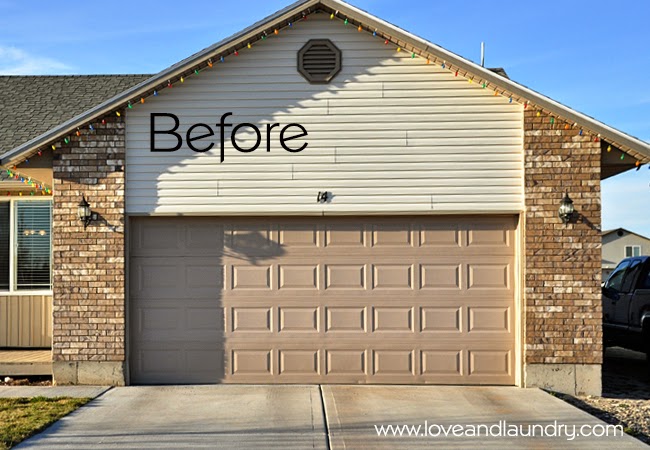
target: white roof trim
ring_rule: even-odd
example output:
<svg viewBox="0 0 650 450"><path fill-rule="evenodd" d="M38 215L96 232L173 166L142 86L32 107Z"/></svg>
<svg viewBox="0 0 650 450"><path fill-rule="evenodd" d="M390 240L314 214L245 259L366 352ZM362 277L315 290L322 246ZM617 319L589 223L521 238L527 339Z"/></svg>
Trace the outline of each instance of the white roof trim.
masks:
<svg viewBox="0 0 650 450"><path fill-rule="evenodd" d="M130 101L143 95L154 87L165 83L169 79L176 78L195 65L219 54L239 43L256 38L261 32L285 21L309 8L313 8L321 5L358 21L368 28L375 28L379 31L425 52L433 55L511 93L522 98L551 113L577 123L595 133L600 134L603 139L612 141L638 153L635 157L650 161L650 144L607 125L591 117L576 111L533 90L506 78L502 77L483 67L372 15L340 0L300 0L241 31L173 65L150 78L52 129L45 133L11 150L3 155L0 164L5 165L12 163L41 146L60 139L85 123L125 105Z"/></svg>

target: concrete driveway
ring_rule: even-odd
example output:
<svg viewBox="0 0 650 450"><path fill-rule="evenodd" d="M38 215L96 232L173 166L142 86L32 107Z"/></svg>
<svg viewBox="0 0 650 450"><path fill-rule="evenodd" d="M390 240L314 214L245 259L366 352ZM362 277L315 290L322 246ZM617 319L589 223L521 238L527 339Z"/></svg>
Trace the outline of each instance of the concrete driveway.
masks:
<svg viewBox="0 0 650 450"><path fill-rule="evenodd" d="M433 446L455 447L532 448L560 447L591 448L644 448L643 444L630 437L576 437L570 440L554 426L555 422L568 426L568 432L583 425L605 426L603 422L539 390L502 387L384 386L250 386L221 385L213 386L126 387L112 389L43 432L21 444L18 448L76 449L136 448L140 449L177 448L272 448L295 449L311 448L334 449L421 448ZM419 436L382 436L378 436L375 425L420 425ZM543 427L556 437L503 437L510 426L523 425L526 432L528 424ZM471 434L472 427L481 424L497 436L482 437L453 436L454 430ZM601 428L583 430L601 432Z"/></svg>

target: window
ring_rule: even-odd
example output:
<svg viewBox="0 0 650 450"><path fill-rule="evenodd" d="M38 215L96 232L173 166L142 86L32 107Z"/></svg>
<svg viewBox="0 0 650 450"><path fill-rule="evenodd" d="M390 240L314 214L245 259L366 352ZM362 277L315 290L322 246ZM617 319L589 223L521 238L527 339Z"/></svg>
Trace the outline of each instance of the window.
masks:
<svg viewBox="0 0 650 450"><path fill-rule="evenodd" d="M650 271L649 269L646 273L645 279L642 284L641 283L640 289L650 289Z"/></svg>
<svg viewBox="0 0 650 450"><path fill-rule="evenodd" d="M625 257L636 257L641 255L641 247L638 245L631 245L629 246L625 246Z"/></svg>
<svg viewBox="0 0 650 450"><path fill-rule="evenodd" d="M10 206L9 202L0 202L0 290L9 290L10 270L9 272L10 267L9 263L10 259Z"/></svg>
<svg viewBox="0 0 650 450"><path fill-rule="evenodd" d="M614 271L607 280L605 287L612 288L620 293L623 282L624 277L626 270L630 264L630 261L624 261L616 267Z"/></svg>
<svg viewBox="0 0 650 450"><path fill-rule="evenodd" d="M20 291L51 290L51 202L39 200L12 200L7 202L0 202L0 290L9 291Z"/></svg>
<svg viewBox="0 0 650 450"><path fill-rule="evenodd" d="M628 293L633 291L635 286L633 284L636 280L640 271L643 266L640 260L633 260L628 269L621 287L621 293Z"/></svg>

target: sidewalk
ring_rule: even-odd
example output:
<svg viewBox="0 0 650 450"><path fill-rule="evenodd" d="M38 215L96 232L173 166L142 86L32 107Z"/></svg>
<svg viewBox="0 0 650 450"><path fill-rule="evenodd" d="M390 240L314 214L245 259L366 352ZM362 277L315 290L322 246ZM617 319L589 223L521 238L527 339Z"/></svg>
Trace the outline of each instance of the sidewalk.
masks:
<svg viewBox="0 0 650 450"><path fill-rule="evenodd" d="M2 386L0 389L0 398L36 397L39 396L50 398L55 397L94 398L106 392L111 387L101 386Z"/></svg>

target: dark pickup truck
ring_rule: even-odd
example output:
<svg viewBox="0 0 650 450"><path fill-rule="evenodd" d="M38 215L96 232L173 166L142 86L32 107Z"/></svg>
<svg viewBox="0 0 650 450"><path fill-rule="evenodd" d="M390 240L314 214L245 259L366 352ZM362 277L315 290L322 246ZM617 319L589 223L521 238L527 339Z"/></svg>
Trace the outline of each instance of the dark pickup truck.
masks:
<svg viewBox="0 0 650 450"><path fill-rule="evenodd" d="M650 256L625 258L609 276L602 289L603 297L603 320L604 346L618 346L646 353L650 363Z"/></svg>

